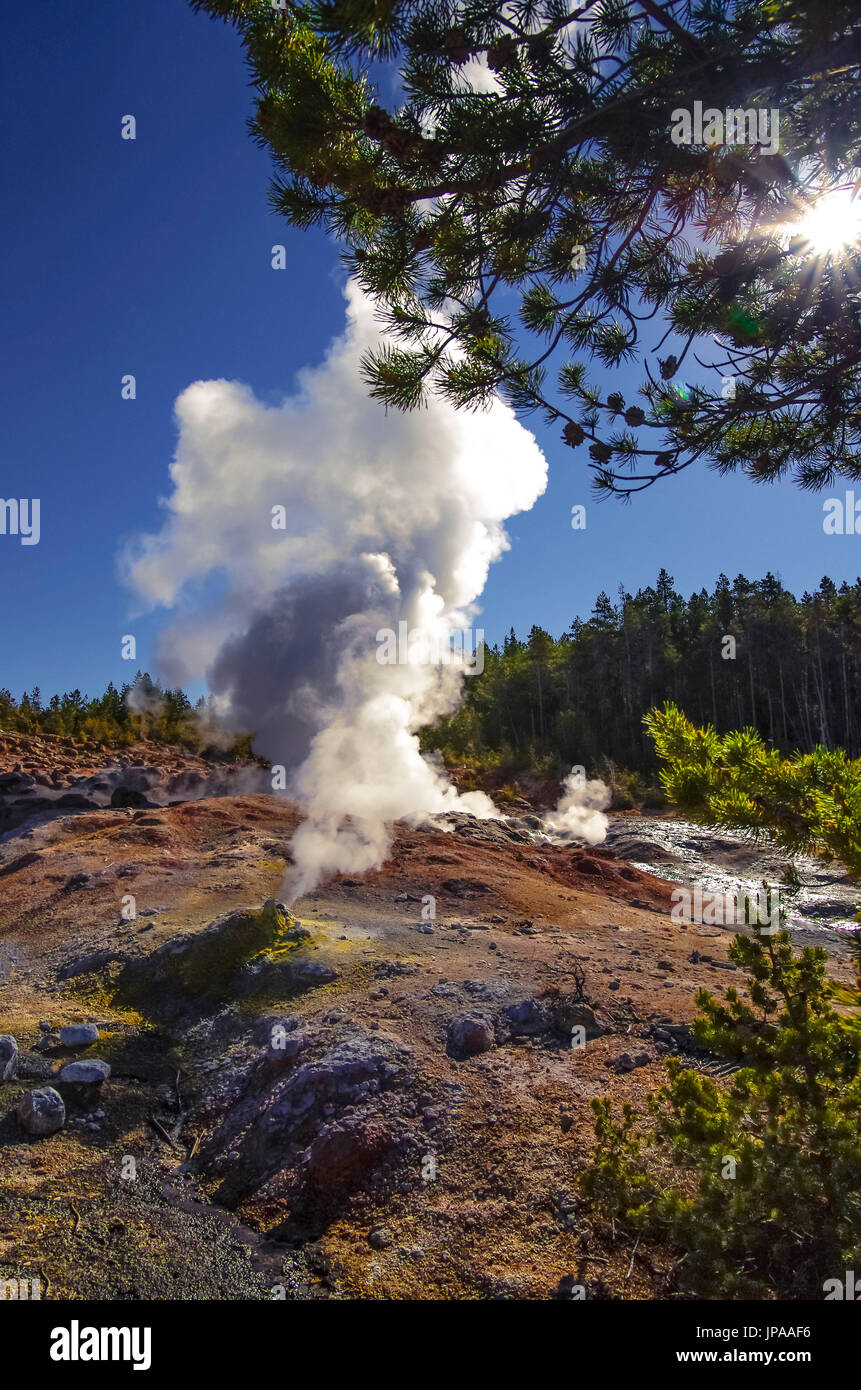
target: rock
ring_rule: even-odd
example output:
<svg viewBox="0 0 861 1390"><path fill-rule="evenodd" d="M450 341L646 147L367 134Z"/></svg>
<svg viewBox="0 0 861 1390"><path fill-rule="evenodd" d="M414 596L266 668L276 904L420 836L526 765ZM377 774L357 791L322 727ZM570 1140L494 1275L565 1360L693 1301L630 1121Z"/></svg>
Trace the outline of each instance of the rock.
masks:
<svg viewBox="0 0 861 1390"><path fill-rule="evenodd" d="M79 888L87 886L91 881L90 875L83 873L79 873L69 877L63 886L62 892L73 891Z"/></svg>
<svg viewBox="0 0 861 1390"><path fill-rule="evenodd" d="M278 970L291 968L291 963L272 953L282 945L285 933L297 926L294 916L279 909L274 900L268 900L259 911L232 912L219 917L205 930L172 938L146 957L129 960L117 982L117 998L140 1007L149 1015L175 1019L193 1012L209 1012L239 993L252 994L275 982Z"/></svg>
<svg viewBox="0 0 861 1390"><path fill-rule="evenodd" d="M584 1027L586 1041L605 1035L608 1030L606 1025L591 1006L583 1001L573 1000L562 1000L553 1007L553 1023L557 1030L569 1035L575 1027Z"/></svg>
<svg viewBox="0 0 861 1390"><path fill-rule="evenodd" d="M16 1074L18 1063L18 1045L16 1039L10 1035L0 1035L0 1082L12 1080Z"/></svg>
<svg viewBox="0 0 861 1390"><path fill-rule="evenodd" d="M338 976L338 972L332 967L321 961L298 958L291 962L289 968L289 976L292 983L299 988L306 989L313 988L334 981Z"/></svg>
<svg viewBox="0 0 861 1390"><path fill-rule="evenodd" d="M99 1030L94 1024L86 1023L84 1024L74 1024L61 1027L60 1032L60 1041L63 1046L71 1048L87 1046L99 1040Z"/></svg>
<svg viewBox="0 0 861 1390"><path fill-rule="evenodd" d="M91 1086L100 1085L109 1078L111 1069L109 1064L99 1059L93 1059L69 1063L62 1068L58 1078L64 1084L87 1085Z"/></svg>
<svg viewBox="0 0 861 1390"><path fill-rule="evenodd" d="M384 1228L376 1228L370 1232L368 1239L371 1246L377 1250L382 1250L387 1248L393 1244L394 1238L390 1232Z"/></svg>
<svg viewBox="0 0 861 1390"><path fill-rule="evenodd" d="M145 796L143 792L127 786L119 786L113 790L110 800L110 807L115 808L126 808L153 809L157 806Z"/></svg>
<svg viewBox="0 0 861 1390"><path fill-rule="evenodd" d="M110 1065L99 1059L69 1063L60 1069L58 1083L65 1098L72 1104L90 1110L98 1101L103 1083L110 1075Z"/></svg>
<svg viewBox="0 0 861 1390"><path fill-rule="evenodd" d="M375 1165L392 1143L388 1127L376 1119L361 1117L350 1117L340 1123L335 1123L324 1128L310 1147L307 1158L307 1180L316 1188L329 1192L352 1182Z"/></svg>
<svg viewBox="0 0 861 1390"><path fill-rule="evenodd" d="M618 1073L626 1073L634 1070L635 1066L633 1058L628 1053L623 1053L616 1061L614 1065L614 1070Z"/></svg>
<svg viewBox="0 0 861 1390"><path fill-rule="evenodd" d="M427 924L423 923L417 927L417 931L422 934L434 934L433 928Z"/></svg>
<svg viewBox="0 0 861 1390"><path fill-rule="evenodd" d="M230 1207L250 1192L287 1193L318 1212L322 1196L328 1201L370 1174L389 1146L404 1143L406 1114L413 1083L411 1054L384 1036L358 1030L339 1020L336 1041L324 1030L312 1034L296 1066L274 1069L270 1053L254 1062L244 1082L218 1091L223 1117L202 1150L199 1162L212 1174L222 1178L217 1199Z"/></svg>
<svg viewBox="0 0 861 1390"><path fill-rule="evenodd" d="M673 963L666 960L659 960L657 963L657 969L659 970L674 971Z"/></svg>
<svg viewBox="0 0 861 1390"><path fill-rule="evenodd" d="M492 1021L487 1015L477 1012L471 1012L454 1017L448 1025L448 1049L451 1054L462 1057L482 1053L491 1049L495 1043L495 1035Z"/></svg>
<svg viewBox="0 0 861 1390"><path fill-rule="evenodd" d="M275 1075L291 1067L308 1046L309 1039L307 1035L301 1032L279 1032L279 1025L275 1024L271 1032L264 1064L267 1075Z"/></svg>
<svg viewBox="0 0 861 1390"><path fill-rule="evenodd" d="M29 774L13 771L0 774L0 791L4 791L32 785L34 780Z"/></svg>
<svg viewBox="0 0 861 1390"><path fill-rule="evenodd" d="M530 998L511 1005L506 1009L506 1020L513 1036L534 1036L548 1031L552 1026L552 1018L540 1001L534 998Z"/></svg>
<svg viewBox="0 0 861 1390"><path fill-rule="evenodd" d="M75 958L63 964L58 971L58 979L64 980L76 977L83 974L93 973L113 962L125 963L128 959L125 954L105 949Z"/></svg>
<svg viewBox="0 0 861 1390"><path fill-rule="evenodd" d="M59 1093L51 1087L28 1091L20 1100L17 1109L17 1116L20 1124L27 1133L37 1136L49 1135L64 1127L66 1114L64 1102Z"/></svg>
<svg viewBox="0 0 861 1390"><path fill-rule="evenodd" d="M49 1061L42 1057L36 1051L22 1050L18 1054L16 1075L19 1079L37 1082L49 1081L53 1075L53 1066Z"/></svg>
<svg viewBox="0 0 861 1390"><path fill-rule="evenodd" d="M37 1053L43 1052L60 1045L60 1038L58 1033L53 1032L44 1034L33 1044L33 1051Z"/></svg>
<svg viewBox="0 0 861 1390"><path fill-rule="evenodd" d="M300 1019L296 1013L289 1014L271 1014L265 1015L258 1019L253 1034L255 1042L267 1047L272 1047L274 1043L278 1044L285 1035L295 1032L299 1025Z"/></svg>
<svg viewBox="0 0 861 1390"><path fill-rule="evenodd" d="M98 803L83 794L74 792L67 792L56 799L53 804L57 809L82 810L94 810L99 809Z"/></svg>

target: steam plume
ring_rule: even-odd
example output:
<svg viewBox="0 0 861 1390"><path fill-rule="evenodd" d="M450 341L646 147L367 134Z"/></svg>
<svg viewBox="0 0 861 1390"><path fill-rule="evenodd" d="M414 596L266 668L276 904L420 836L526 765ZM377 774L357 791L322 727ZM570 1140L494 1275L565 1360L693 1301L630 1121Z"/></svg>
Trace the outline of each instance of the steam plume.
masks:
<svg viewBox="0 0 861 1390"><path fill-rule="evenodd" d="M490 565L509 547L503 522L533 505L546 486L546 463L533 437L500 401L479 415L461 412L437 400L414 415L388 414L366 395L358 360L379 338L371 307L352 283L347 288L347 326L320 366L300 373L298 392L277 406L263 404L246 385L221 380L194 383L175 402L179 434L165 525L124 556L125 576L147 606L165 604L178 612L159 642L158 668L167 681L181 685L205 675L230 728L257 731L254 751L288 771L289 787L309 815L294 838L289 894L298 897L331 871L361 872L382 862L390 845L386 822L457 810L490 817L495 809L482 793L457 794L438 765L420 755L416 730L455 707L462 693L462 667L425 665L414 647L403 664L380 664L378 633L404 622L439 644L472 625ZM217 603L200 598L206 588L219 590Z"/></svg>
<svg viewBox="0 0 861 1390"><path fill-rule="evenodd" d="M541 829L553 839L584 839L590 846L603 842L606 837L608 826L608 817L602 813L610 805L611 794L607 786L599 779L585 781L581 773L573 769L563 782L563 793L555 809L544 816Z"/></svg>

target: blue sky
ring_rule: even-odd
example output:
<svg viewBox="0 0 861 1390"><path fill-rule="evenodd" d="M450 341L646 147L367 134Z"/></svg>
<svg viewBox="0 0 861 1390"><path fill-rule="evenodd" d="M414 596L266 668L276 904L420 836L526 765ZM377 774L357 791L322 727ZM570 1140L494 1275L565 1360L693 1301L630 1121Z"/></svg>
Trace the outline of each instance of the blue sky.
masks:
<svg viewBox="0 0 861 1390"><path fill-rule="evenodd" d="M247 76L234 32L172 0L132 4L90 0L85 6L17 6L6 11L2 80L4 237L2 297L7 344L1 380L4 435L0 496L41 499L41 540L32 547L0 534L0 687L97 690L148 665L150 643L166 619L163 612L130 619L131 603L117 576L116 551L128 537L158 528L175 441L172 407L176 396L194 380L220 376L247 382L260 399L276 401L293 389L296 370L319 361L328 343L345 325L338 250L320 234L291 232L268 211L269 162L245 131L251 103ZM852 581L861 570L861 536L824 536L822 497L715 475L699 465L628 505L591 503L585 450L573 453L536 420L533 428L550 461L550 486L531 513L510 521L511 549L490 574L481 621L491 642L536 622L556 633L590 611L597 593L650 584L663 564L684 593L712 584L720 571L757 578L770 569L796 592L814 587L823 574ZM277 241L287 245L288 271L273 273L269 249ZM138 637L138 662L121 660L120 639L129 631ZM587 503L587 529L572 532L569 514L574 503ZM129 371L137 377L137 400L122 401L119 382ZM136 115L137 140L120 139L121 118Z"/></svg>

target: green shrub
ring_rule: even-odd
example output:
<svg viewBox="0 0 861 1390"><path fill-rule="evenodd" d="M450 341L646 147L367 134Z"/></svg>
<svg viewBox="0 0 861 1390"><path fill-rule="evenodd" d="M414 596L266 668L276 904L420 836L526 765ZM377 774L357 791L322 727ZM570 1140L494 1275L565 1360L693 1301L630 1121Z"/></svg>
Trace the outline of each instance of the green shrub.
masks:
<svg viewBox="0 0 861 1390"><path fill-rule="evenodd" d="M617 1233L657 1242L674 1254L673 1288L690 1295L721 1298L822 1298L825 1281L861 1267L861 1031L856 1020L838 1015L830 1001L835 989L825 977L826 952L816 947L793 952L788 934L736 936L728 954L749 975L743 994L731 986L720 1001L704 989L695 996L701 1013L693 1028L697 1042L719 1056L744 1064L727 1082L684 1067L677 1058L667 1061L667 1084L648 1097L646 1116L625 1105L617 1122L607 1099L593 1101L598 1149L580 1180L581 1191L597 1215L611 1221Z"/></svg>

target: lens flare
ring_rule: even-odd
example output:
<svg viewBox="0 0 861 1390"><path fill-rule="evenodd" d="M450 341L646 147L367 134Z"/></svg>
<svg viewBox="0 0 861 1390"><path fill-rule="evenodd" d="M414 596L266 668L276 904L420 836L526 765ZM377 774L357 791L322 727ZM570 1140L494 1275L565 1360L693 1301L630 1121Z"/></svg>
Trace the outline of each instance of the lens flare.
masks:
<svg viewBox="0 0 861 1390"><path fill-rule="evenodd" d="M821 194L790 229L792 235L803 239L813 253L823 256L837 255L861 241L861 197L855 196L856 190L841 188Z"/></svg>

